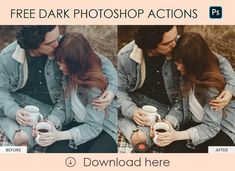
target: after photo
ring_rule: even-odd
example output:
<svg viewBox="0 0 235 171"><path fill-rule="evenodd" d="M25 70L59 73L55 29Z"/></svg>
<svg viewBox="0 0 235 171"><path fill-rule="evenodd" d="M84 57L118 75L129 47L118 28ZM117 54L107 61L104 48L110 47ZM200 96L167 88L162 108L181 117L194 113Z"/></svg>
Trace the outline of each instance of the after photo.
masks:
<svg viewBox="0 0 235 171"><path fill-rule="evenodd" d="M235 89L235 74L233 69L235 65L235 26L195 26L189 25L185 26L163 25L149 26L118 26L118 47L119 51L117 57L118 87L118 91L117 95L120 108L118 125L123 138L121 144L123 153L132 152L181 153L208 153L208 146L234 146L235 140L235 105L234 101Z"/></svg>

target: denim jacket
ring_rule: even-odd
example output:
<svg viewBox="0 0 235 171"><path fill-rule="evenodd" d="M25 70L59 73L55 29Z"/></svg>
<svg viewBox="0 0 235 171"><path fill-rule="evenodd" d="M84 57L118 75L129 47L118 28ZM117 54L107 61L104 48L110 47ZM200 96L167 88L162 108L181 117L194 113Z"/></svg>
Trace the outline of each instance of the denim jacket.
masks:
<svg viewBox="0 0 235 171"><path fill-rule="evenodd" d="M16 111L21 108L14 100L14 99L11 95L11 93L15 92L19 89L23 88L27 82L28 76L28 67L24 49L20 48L16 41L15 41L2 50L0 57L0 108L3 109L5 115L10 118L14 120L16 119ZM46 63L44 72L50 96L54 105L53 109L51 109L51 112L48 118L51 121L59 128L59 120L65 120L64 115L65 117L65 107L63 95L63 91L61 83L61 78L62 74L59 70L55 61L53 57L49 57Z"/></svg>
<svg viewBox="0 0 235 171"><path fill-rule="evenodd" d="M203 90L207 93L203 93L200 90L200 94L196 87L195 89L195 93L194 93L197 99L203 108L204 109L204 113L203 118L201 124L198 125L194 127L189 128L187 131L189 134L191 141L193 145L197 145L211 139L212 138L221 130L227 134L233 141L235 144L235 114L234 116L235 110L235 104L233 100L230 101L230 102L225 109L217 111L211 109L209 104L210 100L215 99L219 94L218 90L214 88L210 88L209 90ZM184 109L187 109L181 112L182 117L186 117L185 122L187 122L191 120L193 115L189 109L189 99L190 98L186 97L183 100ZM174 115L173 115L172 116L178 119L181 117ZM181 86L183 83L183 81L181 81ZM202 94L206 95L202 97Z"/></svg>
<svg viewBox="0 0 235 171"><path fill-rule="evenodd" d="M118 129L117 124L117 104L115 100L106 108L106 112L104 111L99 111L95 109L91 103L92 101L93 100L101 95L101 91L97 88L91 88L79 87L77 93L77 95L80 100L84 106L87 112L85 119L83 124L73 128L68 131L72 134L72 138L69 145L74 148L79 145L95 138L102 132L102 130L106 131L109 135L111 135L116 142L117 142L117 133ZM71 99L69 98L66 102L71 104ZM71 114L74 116L73 112L71 110Z"/></svg>
<svg viewBox="0 0 235 171"><path fill-rule="evenodd" d="M138 48L138 47L133 40L129 44L122 48L118 54L118 91L117 95L118 99L118 103L120 104L122 114L126 117L132 119L134 113L138 108L136 104L132 100L129 95L129 93L133 92L143 86L146 75L144 56L142 49ZM168 97L172 106L170 110L174 113L178 112L178 108L180 107L178 103L178 95L179 91L178 78L179 74L173 61L171 57L166 57L166 59L162 69L163 77Z"/></svg>
<svg viewBox="0 0 235 171"><path fill-rule="evenodd" d="M77 95L80 100L86 109L87 113L85 120L83 124L73 128L69 130L72 136L69 146L75 149L79 145L97 137L101 132L103 130L113 137L113 138L117 143L117 133L118 129L117 124L117 103L114 99L111 104L106 108L106 112L104 111L99 111L94 108L91 103L92 100L98 97L103 93L97 88L93 88L79 87L77 91ZM107 89L112 90L110 91L117 92L117 74L115 69L110 60L102 55L98 54L99 58L101 59L102 65L102 70L105 75L109 85ZM71 100L70 96L65 98L66 108L66 116L67 120L72 121L74 118L74 114L72 110L71 104ZM63 84L64 90L68 82L66 77L64 75Z"/></svg>

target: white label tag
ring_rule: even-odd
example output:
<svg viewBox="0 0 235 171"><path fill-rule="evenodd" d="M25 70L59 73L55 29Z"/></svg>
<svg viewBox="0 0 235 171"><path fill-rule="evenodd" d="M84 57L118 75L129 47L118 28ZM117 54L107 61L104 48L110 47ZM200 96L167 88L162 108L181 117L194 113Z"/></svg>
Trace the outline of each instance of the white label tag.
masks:
<svg viewBox="0 0 235 171"><path fill-rule="evenodd" d="M27 146L1 146L0 149L0 153L27 153Z"/></svg>
<svg viewBox="0 0 235 171"><path fill-rule="evenodd" d="M235 153L235 146L209 146L208 149L208 153Z"/></svg>

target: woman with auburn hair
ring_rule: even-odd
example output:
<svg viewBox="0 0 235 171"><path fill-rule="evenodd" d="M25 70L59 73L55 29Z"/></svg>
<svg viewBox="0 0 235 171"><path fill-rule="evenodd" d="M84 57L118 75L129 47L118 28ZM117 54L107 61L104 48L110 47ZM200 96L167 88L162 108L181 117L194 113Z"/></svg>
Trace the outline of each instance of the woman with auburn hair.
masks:
<svg viewBox="0 0 235 171"><path fill-rule="evenodd" d="M214 99L221 93L225 86L225 80L220 72L218 59L219 57L211 51L206 42L199 33L186 33L181 36L173 53L173 54L177 68L182 75L181 82L181 88L183 96L182 101L184 111L182 111L181 116L172 114L167 116L166 119L170 126L170 131L163 133L158 133L157 145L162 147L167 145L166 152L208 152L208 146L235 146L235 105L233 100L222 110L213 110L210 105L210 101ZM181 125L180 131L176 131L173 127L177 125ZM182 123L182 118L186 118L186 122ZM234 72L231 67L231 72Z"/></svg>
<svg viewBox="0 0 235 171"><path fill-rule="evenodd" d="M108 59L95 53L88 42L81 33L66 33L61 40L56 52L56 57L59 68L63 73L65 77L64 85L66 102L66 108L72 110L68 112L71 116L72 122L63 128L63 131L59 131L55 129L51 132L40 135L40 145L45 146L52 145L48 147L48 152L62 152L70 153L68 152L95 153L113 153L117 152L117 108L115 99L105 110L99 110L93 106L93 101L99 97L106 89L108 85L106 78L107 74L104 75L102 68L103 60ZM113 66L109 66L110 74L116 78L116 72Z"/></svg>

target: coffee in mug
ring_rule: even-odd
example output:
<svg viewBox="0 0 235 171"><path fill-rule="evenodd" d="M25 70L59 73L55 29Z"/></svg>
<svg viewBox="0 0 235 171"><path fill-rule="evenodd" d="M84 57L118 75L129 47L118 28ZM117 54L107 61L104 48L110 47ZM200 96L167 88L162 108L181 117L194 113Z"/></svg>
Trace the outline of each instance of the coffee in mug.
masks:
<svg viewBox="0 0 235 171"><path fill-rule="evenodd" d="M45 133L50 131L47 129L38 129L38 132Z"/></svg>
<svg viewBox="0 0 235 171"><path fill-rule="evenodd" d="M157 129L154 131L161 133L166 132L168 130L162 129Z"/></svg>

